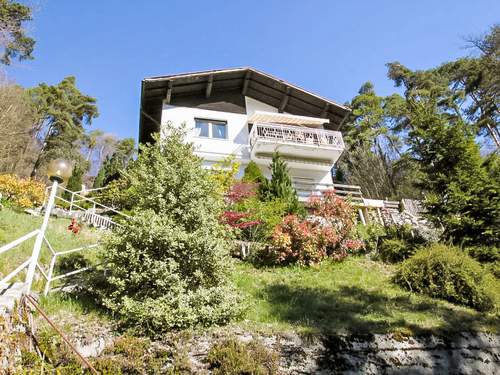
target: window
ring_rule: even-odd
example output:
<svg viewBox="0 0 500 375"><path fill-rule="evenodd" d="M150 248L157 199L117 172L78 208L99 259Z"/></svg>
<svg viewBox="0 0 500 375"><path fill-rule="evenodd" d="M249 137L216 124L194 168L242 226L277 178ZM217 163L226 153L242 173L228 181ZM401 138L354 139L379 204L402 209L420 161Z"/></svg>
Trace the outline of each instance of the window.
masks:
<svg viewBox="0 0 500 375"><path fill-rule="evenodd" d="M213 138L220 139L227 139L227 122L209 120L201 119L195 119L195 128L200 129L198 136L203 137Z"/></svg>

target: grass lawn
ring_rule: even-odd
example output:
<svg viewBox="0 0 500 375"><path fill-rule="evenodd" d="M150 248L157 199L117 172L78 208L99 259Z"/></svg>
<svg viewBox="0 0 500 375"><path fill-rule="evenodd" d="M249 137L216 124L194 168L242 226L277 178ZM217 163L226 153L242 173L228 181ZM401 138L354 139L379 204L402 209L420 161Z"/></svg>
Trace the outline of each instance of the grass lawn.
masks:
<svg viewBox="0 0 500 375"><path fill-rule="evenodd" d="M457 306L447 302L407 292L390 282L394 267L360 257L351 257L340 263L328 262L313 268L290 267L280 268L256 268L248 263L238 262L234 279L239 289L247 295L248 310L243 324L256 329L275 331L297 330L306 333L329 333L333 332L372 333L400 332L405 333L468 331L483 331L498 332L500 325L498 314L484 314L471 309Z"/></svg>
<svg viewBox="0 0 500 375"><path fill-rule="evenodd" d="M57 218L51 218L46 234L48 241L56 252L68 250L96 243L100 235L99 231L88 227L84 227L81 232L75 235L66 229L70 223L70 219ZM4 208L0 213L0 246L4 245L40 227L43 218L29 215L21 211L17 211L9 208ZM35 236L15 248L10 250L5 253L0 255L0 277L7 274L13 270L31 255L35 239ZM42 248L40 260L43 265L47 267L50 261L51 255L45 243ZM81 254L91 259L97 249L83 251ZM18 276L17 280L23 279L26 273L22 273ZM59 256L58 263L62 260L64 256Z"/></svg>

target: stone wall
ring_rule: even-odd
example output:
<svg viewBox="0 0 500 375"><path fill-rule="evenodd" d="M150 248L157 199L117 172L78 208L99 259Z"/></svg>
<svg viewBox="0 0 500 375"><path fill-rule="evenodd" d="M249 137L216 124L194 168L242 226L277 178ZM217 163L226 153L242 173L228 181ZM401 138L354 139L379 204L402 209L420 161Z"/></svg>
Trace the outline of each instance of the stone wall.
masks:
<svg viewBox="0 0 500 375"><path fill-rule="evenodd" d="M295 333L265 336L252 334L247 332L235 332L236 339L246 342L257 339L270 349L274 350L280 355L280 374L287 374L488 374L500 374L500 336L483 333L463 333L446 338L431 335L415 337L405 337L398 335L367 335L361 336L345 335L302 337ZM195 336L186 344L193 371L202 373L208 371L203 361L211 345L219 339L211 335Z"/></svg>

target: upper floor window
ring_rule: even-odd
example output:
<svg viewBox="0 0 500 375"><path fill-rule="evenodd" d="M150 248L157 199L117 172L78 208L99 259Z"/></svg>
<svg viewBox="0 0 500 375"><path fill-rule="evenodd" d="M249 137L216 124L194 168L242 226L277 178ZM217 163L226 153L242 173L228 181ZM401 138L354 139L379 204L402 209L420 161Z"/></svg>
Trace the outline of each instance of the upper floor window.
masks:
<svg viewBox="0 0 500 375"><path fill-rule="evenodd" d="M198 136L203 137L213 138L220 139L227 139L227 123L222 121L209 120L203 119L195 119L195 128L200 129Z"/></svg>

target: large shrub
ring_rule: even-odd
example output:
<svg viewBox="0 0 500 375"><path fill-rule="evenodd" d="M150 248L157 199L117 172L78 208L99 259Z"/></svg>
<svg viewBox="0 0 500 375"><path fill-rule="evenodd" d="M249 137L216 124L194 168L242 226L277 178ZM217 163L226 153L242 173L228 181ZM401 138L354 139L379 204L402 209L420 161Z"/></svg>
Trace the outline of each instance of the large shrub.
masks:
<svg viewBox="0 0 500 375"><path fill-rule="evenodd" d="M41 205L43 201L45 192L45 185L41 182L34 179L19 177L13 174L4 174L0 176L0 192L3 198L21 207L26 208Z"/></svg>
<svg viewBox="0 0 500 375"><path fill-rule="evenodd" d="M201 160L193 154L193 145L184 143L184 131L170 127L167 137L143 148L138 159L127 171L131 194L134 200L133 217L124 223L106 241L102 259L106 265L105 280L97 286L104 305L119 315L123 322L149 334L158 334L172 329L225 323L238 313L238 297L228 277L231 267L228 242L225 227L218 222L223 208L223 200L209 174L202 166Z"/></svg>
<svg viewBox="0 0 500 375"><path fill-rule="evenodd" d="M441 244L435 244L418 251L411 257L401 264L394 279L398 284L415 292L426 294L433 297L442 298L460 304L473 307L479 310L488 310L494 305L494 281L491 276L487 274L479 263L457 248Z"/></svg>

